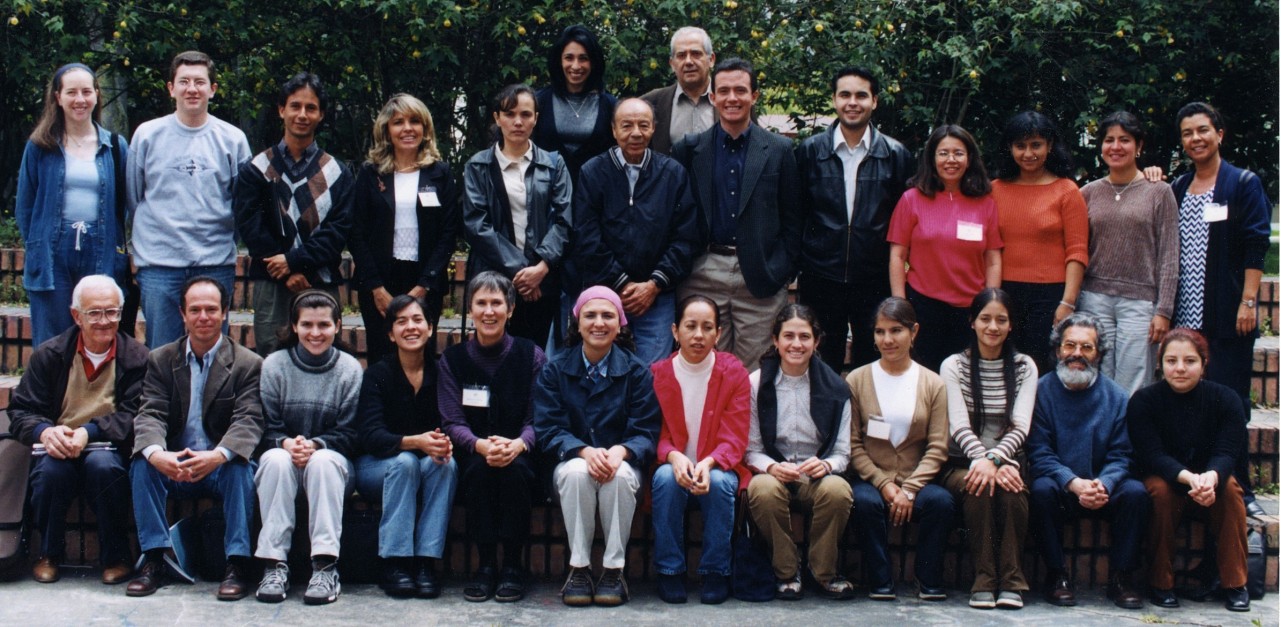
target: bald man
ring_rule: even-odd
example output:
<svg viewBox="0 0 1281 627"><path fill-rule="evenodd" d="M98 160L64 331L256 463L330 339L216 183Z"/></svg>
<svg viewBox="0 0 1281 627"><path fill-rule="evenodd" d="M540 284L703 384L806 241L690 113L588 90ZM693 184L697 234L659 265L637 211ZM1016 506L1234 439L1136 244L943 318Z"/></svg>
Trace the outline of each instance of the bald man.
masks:
<svg viewBox="0 0 1281 627"><path fill-rule="evenodd" d="M675 288L689 273L695 252L703 247L695 205L686 171L678 162L649 148L655 129L653 108L643 99L631 98L618 103L611 126L617 145L585 163L575 186L573 199L575 262L581 270L583 286L608 285L620 295L637 345L636 355L648 365L668 356L672 349L671 327L675 308Z"/></svg>

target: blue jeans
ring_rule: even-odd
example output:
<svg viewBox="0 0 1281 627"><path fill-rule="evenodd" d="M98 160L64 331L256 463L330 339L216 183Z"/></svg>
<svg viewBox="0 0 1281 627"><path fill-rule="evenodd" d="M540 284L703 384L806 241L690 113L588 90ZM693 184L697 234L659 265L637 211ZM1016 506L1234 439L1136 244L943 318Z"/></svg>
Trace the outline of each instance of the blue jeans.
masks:
<svg viewBox="0 0 1281 627"><path fill-rule="evenodd" d="M437 464L430 456L421 456L409 451L403 451L394 456L381 459L368 454L359 458L356 465L356 489L364 498L382 502L382 516L379 528L379 557L441 557L444 551L451 509L457 482L457 463L452 457L446 464Z"/></svg>
<svg viewBox="0 0 1281 627"><path fill-rule="evenodd" d="M943 583L942 559L945 542L955 515L955 503L951 493L940 485L928 484L917 493L910 520L920 523L915 568L917 579L927 587L941 587ZM892 583L888 545L889 514L887 505L878 489L866 481L855 479L852 483L854 502L853 514L860 526L862 548L870 585L877 586Z"/></svg>
<svg viewBox="0 0 1281 627"><path fill-rule="evenodd" d="M185 327L181 314L182 286L188 279L198 276L208 276L221 283L230 297L234 287L235 269L234 265L220 266L199 266L183 268L174 268L150 266L138 268L136 277L140 288L141 304L145 320L146 344L152 350L176 340L185 334ZM225 320L223 330L226 334L230 326Z"/></svg>
<svg viewBox="0 0 1281 627"><path fill-rule="evenodd" d="M659 574L668 575L684 574L687 570L684 537L684 513L690 504L690 495L676 481L670 464L664 464L655 472L652 483L652 507L654 526L654 547L656 568ZM731 573L731 538L734 525L734 506L739 477L732 471L712 469L710 473L710 491L705 495L692 497L694 503L703 511L703 543L698 573L727 575Z"/></svg>
<svg viewBox="0 0 1281 627"><path fill-rule="evenodd" d="M60 559L65 556L65 521L71 499L80 492L90 505L97 520L101 550L101 563L106 566L128 561L130 549L126 537L129 495L128 473L121 455L114 451L91 451L77 459L56 459L48 455L36 458L30 476L33 526L41 532L40 555Z"/></svg>
<svg viewBox="0 0 1281 627"><path fill-rule="evenodd" d="M171 493L176 497L184 499L210 497L221 498L225 521L224 549L227 557L250 557L250 522L254 513L255 490L254 479L255 464L239 458L234 459L220 466L202 480L194 483L176 482L163 475L145 459L139 456L132 463L130 471L135 521L137 526L140 547L144 552L152 549L172 547L165 510L167 498Z"/></svg>
<svg viewBox="0 0 1281 627"><path fill-rule="evenodd" d="M54 252L52 269L53 289L46 291L29 291L28 295L31 311L32 342L35 347L70 328L74 323L70 311L73 289L82 278L94 274L102 255L115 250L105 251L96 223L62 222L51 244Z"/></svg>
<svg viewBox="0 0 1281 627"><path fill-rule="evenodd" d="M1138 553L1147 530L1152 508L1151 499L1143 483L1133 478L1127 478L1118 483L1109 496L1108 503L1095 514L1109 521L1111 538L1109 553L1109 570L1113 573L1133 571L1138 565ZM1047 568L1051 570L1066 570L1063 552L1061 534L1066 519L1089 515L1089 511L1081 507L1076 497L1049 477L1037 477L1030 486L1030 526L1037 534L1040 552Z"/></svg>
<svg viewBox="0 0 1281 627"><path fill-rule="evenodd" d="M628 321L636 343L636 356L646 365L652 364L671 355L673 348L672 326L674 322L675 308L675 291L669 291L658 295L650 308L641 316L629 316Z"/></svg>

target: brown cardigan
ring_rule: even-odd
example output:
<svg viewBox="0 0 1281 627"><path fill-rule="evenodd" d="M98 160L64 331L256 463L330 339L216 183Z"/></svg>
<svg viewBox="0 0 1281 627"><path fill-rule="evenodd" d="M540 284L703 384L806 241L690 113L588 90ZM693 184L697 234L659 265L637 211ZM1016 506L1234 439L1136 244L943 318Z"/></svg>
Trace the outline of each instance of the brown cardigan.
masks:
<svg viewBox="0 0 1281 627"><path fill-rule="evenodd" d="M934 372L918 364L920 371L915 409L907 436L900 446L895 449L888 441L866 436L869 417L881 413L873 382L872 365L868 364L853 371L846 379L853 396L851 407L851 467L860 477L880 490L886 483L893 481L912 493L918 492L934 478L947 458L948 444L948 421L946 388L941 378Z"/></svg>

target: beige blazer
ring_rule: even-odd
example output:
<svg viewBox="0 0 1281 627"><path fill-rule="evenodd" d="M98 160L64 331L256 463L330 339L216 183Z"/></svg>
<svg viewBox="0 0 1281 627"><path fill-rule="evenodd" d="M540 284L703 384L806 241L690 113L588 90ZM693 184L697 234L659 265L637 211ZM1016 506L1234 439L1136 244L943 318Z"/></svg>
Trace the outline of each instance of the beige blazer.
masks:
<svg viewBox="0 0 1281 627"><path fill-rule="evenodd" d="M948 444L948 423L946 387L941 378L934 372L920 365L920 377L917 385L916 404L907 436L897 448L887 440L867 437L867 429L870 416L882 414L875 390L871 363L853 371L846 379L853 396L851 407L851 467L858 476L879 490L891 480L913 494L933 480L947 458Z"/></svg>

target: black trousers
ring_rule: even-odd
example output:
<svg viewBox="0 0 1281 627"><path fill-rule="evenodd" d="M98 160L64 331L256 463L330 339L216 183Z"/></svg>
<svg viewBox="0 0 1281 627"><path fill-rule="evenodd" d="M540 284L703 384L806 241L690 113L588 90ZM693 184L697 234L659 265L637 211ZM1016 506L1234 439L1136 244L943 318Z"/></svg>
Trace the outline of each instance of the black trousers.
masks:
<svg viewBox="0 0 1281 627"><path fill-rule="evenodd" d="M817 349L823 361L836 372L841 373L845 368L845 352L847 331L851 338L849 367L854 369L876 360L878 356L874 343L873 331L875 311L879 304L891 295L888 279L844 282L830 280L803 272L798 279L798 293L800 302L813 308L826 337Z"/></svg>
<svg viewBox="0 0 1281 627"><path fill-rule="evenodd" d="M358 295L358 301L366 331L367 363L371 365L379 361L393 350L393 346L388 336L391 326L379 312L374 302L372 290L361 290ZM417 262L394 260L387 276L383 277L384 287L393 297L407 293L416 286L421 272L421 264ZM432 325L433 332L429 344L434 352L437 330L444 294L429 291L426 298L427 311L426 316Z"/></svg>
<svg viewBox="0 0 1281 627"><path fill-rule="evenodd" d="M934 372L938 372L942 361L951 355L960 352L970 345L974 337L974 332L969 323L967 309L954 307L947 303L922 295L909 285L906 289L908 299L915 309L920 328L915 345L916 361Z"/></svg>

